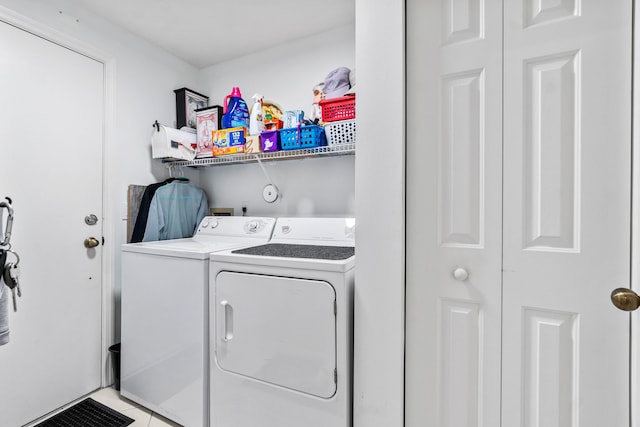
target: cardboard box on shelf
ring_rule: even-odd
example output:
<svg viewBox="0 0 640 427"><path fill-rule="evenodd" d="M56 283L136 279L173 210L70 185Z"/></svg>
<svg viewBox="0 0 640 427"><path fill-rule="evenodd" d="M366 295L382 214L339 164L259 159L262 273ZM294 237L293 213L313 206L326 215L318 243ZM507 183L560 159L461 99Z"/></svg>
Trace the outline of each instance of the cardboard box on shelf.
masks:
<svg viewBox="0 0 640 427"><path fill-rule="evenodd" d="M245 143L246 141L245 136L247 132L245 127L236 127L234 128L229 128L217 130L212 132L213 148L213 155L216 156L231 154L245 153Z"/></svg>

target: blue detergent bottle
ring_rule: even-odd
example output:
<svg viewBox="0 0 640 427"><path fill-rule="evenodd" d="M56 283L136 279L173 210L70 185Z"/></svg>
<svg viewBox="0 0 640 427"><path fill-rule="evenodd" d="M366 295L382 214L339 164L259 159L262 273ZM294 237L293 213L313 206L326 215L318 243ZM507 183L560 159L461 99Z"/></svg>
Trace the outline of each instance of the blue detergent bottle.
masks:
<svg viewBox="0 0 640 427"><path fill-rule="evenodd" d="M222 128L230 128L243 126L249 129L249 110L246 103L242 97L239 87L233 87L231 94L226 96L224 102L223 107Z"/></svg>

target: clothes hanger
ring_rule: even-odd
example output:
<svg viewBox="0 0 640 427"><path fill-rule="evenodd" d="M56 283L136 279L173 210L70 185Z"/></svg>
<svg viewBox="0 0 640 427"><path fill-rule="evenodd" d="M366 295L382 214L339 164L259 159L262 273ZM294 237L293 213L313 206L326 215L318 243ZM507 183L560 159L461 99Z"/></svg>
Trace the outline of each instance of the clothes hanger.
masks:
<svg viewBox="0 0 640 427"><path fill-rule="evenodd" d="M179 171L179 175L176 178L176 180L187 182L190 180L184 176L183 167L181 166L178 167Z"/></svg>

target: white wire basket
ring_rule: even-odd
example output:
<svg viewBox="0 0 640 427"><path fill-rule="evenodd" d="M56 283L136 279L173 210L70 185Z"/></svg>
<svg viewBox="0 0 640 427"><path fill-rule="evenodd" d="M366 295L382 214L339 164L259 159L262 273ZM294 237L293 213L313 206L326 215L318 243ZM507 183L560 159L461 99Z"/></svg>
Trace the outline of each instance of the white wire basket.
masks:
<svg viewBox="0 0 640 427"><path fill-rule="evenodd" d="M347 144L354 144L356 140L356 119L339 121L324 125L325 132L328 146Z"/></svg>

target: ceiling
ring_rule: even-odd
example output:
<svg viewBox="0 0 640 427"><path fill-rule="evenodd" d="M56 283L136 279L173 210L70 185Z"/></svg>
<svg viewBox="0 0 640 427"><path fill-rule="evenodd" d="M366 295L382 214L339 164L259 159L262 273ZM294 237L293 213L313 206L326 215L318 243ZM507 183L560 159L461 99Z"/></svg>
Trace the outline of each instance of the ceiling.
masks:
<svg viewBox="0 0 640 427"><path fill-rule="evenodd" d="M259 51L292 39L314 35L355 22L355 0L323 0L319 2L309 2L297 0L100 0L76 0L82 7L147 40L198 68L202 68Z"/></svg>

